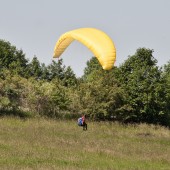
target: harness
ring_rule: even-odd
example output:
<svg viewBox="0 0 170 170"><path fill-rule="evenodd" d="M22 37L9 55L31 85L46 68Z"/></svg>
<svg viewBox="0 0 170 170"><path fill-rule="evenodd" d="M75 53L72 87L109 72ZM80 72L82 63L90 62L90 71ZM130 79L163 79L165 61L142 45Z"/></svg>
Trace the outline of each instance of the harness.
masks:
<svg viewBox="0 0 170 170"><path fill-rule="evenodd" d="M81 126L83 125L83 120L84 119L80 118L78 120L78 125Z"/></svg>

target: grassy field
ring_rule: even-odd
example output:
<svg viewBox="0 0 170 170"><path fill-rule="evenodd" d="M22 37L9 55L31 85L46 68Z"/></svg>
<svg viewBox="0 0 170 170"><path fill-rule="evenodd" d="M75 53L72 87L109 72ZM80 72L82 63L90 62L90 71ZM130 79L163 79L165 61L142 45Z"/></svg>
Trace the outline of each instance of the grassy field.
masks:
<svg viewBox="0 0 170 170"><path fill-rule="evenodd" d="M79 170L83 169L94 170L147 170L170 170L170 130L157 126L150 126L143 124L136 126L131 125L127 126L120 125L116 123L108 123L104 122L100 123L92 122L88 122L88 130L83 132L82 128L77 126L76 121L59 121L40 119L34 119L22 120L14 118L0 118L0 169L17 169L15 170L24 169L28 170L31 169L36 169L46 170L50 169L59 170L65 169L70 170Z"/></svg>

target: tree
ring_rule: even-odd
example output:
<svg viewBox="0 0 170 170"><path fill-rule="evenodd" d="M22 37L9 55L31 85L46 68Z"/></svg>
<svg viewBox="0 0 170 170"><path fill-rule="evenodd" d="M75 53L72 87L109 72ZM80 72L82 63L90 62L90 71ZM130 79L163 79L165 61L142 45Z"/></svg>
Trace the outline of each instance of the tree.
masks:
<svg viewBox="0 0 170 170"><path fill-rule="evenodd" d="M42 81L34 82L33 85L32 93L28 93L27 95L28 101L30 104L28 105L32 106L32 110L38 113L42 116L53 117L57 117L61 112L66 111L69 105L69 99L67 96L66 92L66 88L61 85L59 80L55 79L54 81L50 82L46 82Z"/></svg>
<svg viewBox="0 0 170 170"><path fill-rule="evenodd" d="M166 98L166 108L165 106L166 110L166 111L169 115L170 117L170 60L164 67L163 77L165 80L165 86L166 96L165 94Z"/></svg>
<svg viewBox="0 0 170 170"><path fill-rule="evenodd" d="M69 87L70 86L74 86L76 84L77 80L75 75L73 71L70 66L66 67L67 66L63 65L63 60L61 59L59 60L57 61L59 62L57 62L53 60L51 64L48 67L49 76L49 80L59 79L61 81L62 85Z"/></svg>
<svg viewBox="0 0 170 170"><path fill-rule="evenodd" d="M70 66L66 68L63 74L64 74L64 79L63 77L62 84L67 87L68 87L76 85L77 81L76 77L73 71Z"/></svg>
<svg viewBox="0 0 170 170"><path fill-rule="evenodd" d="M41 72L41 78L42 80L46 80L49 81L50 79L50 74L48 68L47 66L46 68L46 66L43 62L41 66L41 70L42 74Z"/></svg>
<svg viewBox="0 0 170 170"><path fill-rule="evenodd" d="M14 115L19 109L21 105L21 98L23 90L24 87L21 80L25 78L22 78L18 75L12 75L10 72L10 71L5 70L4 75L5 75L5 79L0 79L0 88L1 86L0 95L0 111L13 112Z"/></svg>
<svg viewBox="0 0 170 170"><path fill-rule="evenodd" d="M28 67L29 77L33 77L37 79L41 79L42 73L41 65L39 61L35 55L32 60L29 64Z"/></svg>
<svg viewBox="0 0 170 170"><path fill-rule="evenodd" d="M126 101L132 108L133 109L129 112L129 116L127 120L127 121L140 122L156 123L165 124L164 120L167 118L167 115L164 108L165 108L165 92L164 81L161 76L162 72L160 68L156 65L157 61L153 56L153 50L148 49L144 48L140 48L136 51L135 55L131 56L120 66L119 71L118 77L117 77L120 81L128 97L127 97Z"/></svg>
<svg viewBox="0 0 170 170"><path fill-rule="evenodd" d="M76 101L76 103L78 103L80 110L79 112L89 114L93 119L97 119L102 120L107 119L107 120L114 117L114 121L120 119L119 113L119 109L124 105L123 100L123 93L122 89L118 86L117 81L115 78L115 73L114 73L116 69L115 67L111 70L107 71L103 70L96 58L92 58L91 60L87 62L87 66L85 69L85 74L81 80L75 93L76 99L72 102Z"/></svg>
<svg viewBox="0 0 170 170"><path fill-rule="evenodd" d="M87 60L87 66L84 70L84 74L82 78L85 79L86 79L90 78L90 74L91 75L93 71L100 70L102 70L102 68L100 64L99 63L99 62L96 57L92 57L88 62Z"/></svg>
<svg viewBox="0 0 170 170"><path fill-rule="evenodd" d="M63 66L63 60L61 59L59 59L58 62L57 62L53 60L52 59L52 63L48 66L49 73L50 75L49 76L50 81L51 80L56 78L62 80L64 79L64 72L65 66Z"/></svg>
<svg viewBox="0 0 170 170"><path fill-rule="evenodd" d="M28 61L25 57L25 55L22 50L20 50L16 49L16 47L12 45L8 42L3 40L0 40L0 70L7 69L8 69L12 72L16 74L23 76L25 75L24 72L27 66L28 62Z"/></svg>

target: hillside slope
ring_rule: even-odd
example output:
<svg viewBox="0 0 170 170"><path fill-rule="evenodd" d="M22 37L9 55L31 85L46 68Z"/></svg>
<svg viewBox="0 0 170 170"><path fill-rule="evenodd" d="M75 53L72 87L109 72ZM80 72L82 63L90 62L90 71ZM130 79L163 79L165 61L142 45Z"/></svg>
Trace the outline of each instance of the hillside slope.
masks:
<svg viewBox="0 0 170 170"><path fill-rule="evenodd" d="M102 169L112 169L116 170L119 169L127 170L140 169L144 170L146 169L161 170L168 169L170 166L170 131L163 127L149 125L143 124L135 126L130 125L126 126L120 125L116 123L108 123L104 122L100 123L92 122L88 122L88 130L83 132L82 128L77 126L76 121L59 121L40 119L36 119L22 120L14 118L0 118L0 169L61 169L59 170L66 169L72 170L81 169Z"/></svg>

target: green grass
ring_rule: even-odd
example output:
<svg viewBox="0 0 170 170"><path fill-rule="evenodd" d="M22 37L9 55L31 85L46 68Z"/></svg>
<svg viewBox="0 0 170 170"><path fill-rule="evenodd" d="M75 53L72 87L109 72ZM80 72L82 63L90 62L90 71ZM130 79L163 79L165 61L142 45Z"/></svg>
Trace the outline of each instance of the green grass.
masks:
<svg viewBox="0 0 170 170"><path fill-rule="evenodd" d="M59 121L40 119L34 119L22 120L14 118L0 118L0 169L43 169L58 169L79 170L83 169L94 170L119 170L166 170L170 169L170 131L163 127L143 124L135 126L130 125L126 126L120 125L116 123L108 123L104 122L100 123L92 122L88 122L88 131L83 131L82 128L77 126L76 121Z"/></svg>

